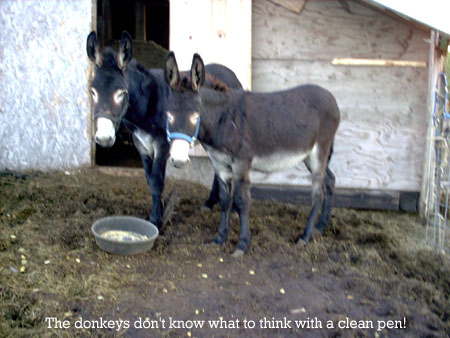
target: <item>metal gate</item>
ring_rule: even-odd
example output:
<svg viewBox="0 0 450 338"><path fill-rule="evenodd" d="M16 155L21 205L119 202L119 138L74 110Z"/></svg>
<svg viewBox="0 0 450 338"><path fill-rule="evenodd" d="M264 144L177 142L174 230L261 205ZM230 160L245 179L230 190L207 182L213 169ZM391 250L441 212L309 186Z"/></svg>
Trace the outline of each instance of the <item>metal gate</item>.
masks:
<svg viewBox="0 0 450 338"><path fill-rule="evenodd" d="M449 219L450 185L450 153L449 149L450 143L450 122L448 94L448 83L445 73L440 73L437 80L435 91L435 99L434 110L430 121L434 130L434 136L428 146L432 147L428 161L428 172L431 173L427 188L427 206L425 211L426 221L426 243L433 245L436 249L445 252L449 252L450 248L450 223Z"/></svg>

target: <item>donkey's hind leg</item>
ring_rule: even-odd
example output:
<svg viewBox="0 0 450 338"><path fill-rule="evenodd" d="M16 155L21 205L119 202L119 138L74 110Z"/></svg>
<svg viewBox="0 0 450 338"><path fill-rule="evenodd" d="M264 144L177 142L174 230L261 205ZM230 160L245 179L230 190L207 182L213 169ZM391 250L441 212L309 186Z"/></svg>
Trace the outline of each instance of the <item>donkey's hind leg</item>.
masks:
<svg viewBox="0 0 450 338"><path fill-rule="evenodd" d="M213 210L216 203L217 204L220 200L220 194L219 179L217 175L215 173L213 182L210 193L208 198L205 202L201 209L202 212L209 212ZM237 207L233 201L232 208L231 212L237 212Z"/></svg>
<svg viewBox="0 0 450 338"><path fill-rule="evenodd" d="M315 228L321 233L328 225L331 218L331 212L333 201L334 190L335 184L335 176L328 166L326 169L325 184L325 195L322 207L320 218Z"/></svg>
<svg viewBox="0 0 450 338"><path fill-rule="evenodd" d="M324 156L320 157L319 154L318 148L315 148L311 153L309 157L305 160L305 164L312 175L312 206L307 222L305 229L301 237L297 240L297 244L306 244L310 239L319 217L320 212L324 198L324 179L326 167L326 159L324 162Z"/></svg>
<svg viewBox="0 0 450 338"><path fill-rule="evenodd" d="M219 187L219 183L217 175L214 175L214 179L213 182L209 196L207 200L204 204L201 209L202 212L207 211L212 211L214 207L215 204L219 202L219 192L220 188Z"/></svg>
<svg viewBox="0 0 450 338"><path fill-rule="evenodd" d="M249 213L251 201L250 184L250 172L251 162L243 160L236 160L233 164L234 188L234 204L239 215L240 223L240 235L238 247L232 255L232 257L240 257L246 252L250 243L251 235L249 225Z"/></svg>

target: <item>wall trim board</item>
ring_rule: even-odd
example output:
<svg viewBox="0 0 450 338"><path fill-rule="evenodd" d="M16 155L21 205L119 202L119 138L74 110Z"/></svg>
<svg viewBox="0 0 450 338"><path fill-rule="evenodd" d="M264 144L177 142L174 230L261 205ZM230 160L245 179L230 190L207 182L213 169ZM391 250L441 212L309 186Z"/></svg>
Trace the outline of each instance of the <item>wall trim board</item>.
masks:
<svg viewBox="0 0 450 338"><path fill-rule="evenodd" d="M339 188L335 190L333 207L337 207L372 210L384 210L418 212L418 203L420 196L420 192L408 192L379 190L349 189ZM275 200L287 203L306 205L311 203L311 187L292 187L269 185L255 185L251 187L252 198L260 200Z"/></svg>

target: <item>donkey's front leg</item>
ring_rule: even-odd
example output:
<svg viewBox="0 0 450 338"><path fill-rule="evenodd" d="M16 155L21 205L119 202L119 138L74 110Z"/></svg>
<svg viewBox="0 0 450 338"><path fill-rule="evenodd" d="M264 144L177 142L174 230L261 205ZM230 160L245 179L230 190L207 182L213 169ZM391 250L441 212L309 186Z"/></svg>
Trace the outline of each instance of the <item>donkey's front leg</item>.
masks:
<svg viewBox="0 0 450 338"><path fill-rule="evenodd" d="M152 181L151 176L152 178L153 159L147 155L141 154L141 157L145 172L146 179L150 192L151 195L153 191L152 186ZM151 213L152 215L154 207L153 209L152 207L152 211L149 216L149 220L156 225L157 225L152 218ZM154 201L153 204L154 206Z"/></svg>
<svg viewBox="0 0 450 338"><path fill-rule="evenodd" d="M154 223L159 229L162 224L162 219L163 209L161 199L162 194L164 187L165 174L167 158L163 156L156 156L153 162L150 178L149 176L149 184L151 192L152 198L152 209L150 217L150 222Z"/></svg>
<svg viewBox="0 0 450 338"><path fill-rule="evenodd" d="M220 215L220 221L219 226L218 233L213 243L220 244L227 240L229 223L229 217L231 206L232 198L231 200L232 193L231 174L229 177L225 177L225 182L221 176L218 181L219 187L219 201L221 210Z"/></svg>

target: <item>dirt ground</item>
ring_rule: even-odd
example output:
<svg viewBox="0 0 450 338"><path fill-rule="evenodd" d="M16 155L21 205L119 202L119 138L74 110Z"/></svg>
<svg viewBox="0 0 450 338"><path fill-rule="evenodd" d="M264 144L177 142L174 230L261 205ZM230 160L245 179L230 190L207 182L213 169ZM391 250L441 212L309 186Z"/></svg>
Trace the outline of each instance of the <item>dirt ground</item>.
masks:
<svg viewBox="0 0 450 338"><path fill-rule="evenodd" d="M152 204L143 174L117 177L91 169L68 173L1 173L0 182L0 337L79 337L94 336L115 337L448 337L450 330L450 257L432 250L423 244L425 229L417 214L334 209L332 223L323 236L317 237L306 247L296 247L294 241L303 229L310 207L263 201L253 201L251 212L252 243L248 253L240 260L229 257L237 244L239 229L237 219L233 218L228 242L220 246L207 243L216 235L219 212L201 213L200 208L209 191L203 187L180 181L167 181L166 193L177 187L179 201L170 222L164 228L151 251L135 256L121 256L105 253L96 246L89 227L95 220L108 215L132 215L146 219ZM213 321L227 328L212 328ZM203 323L203 328L192 327Z"/></svg>

